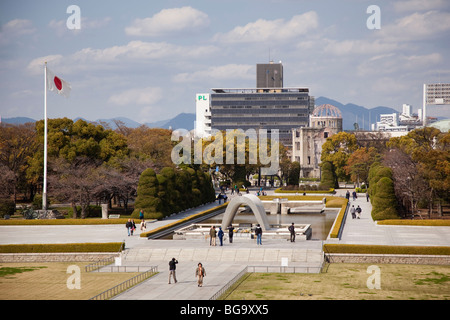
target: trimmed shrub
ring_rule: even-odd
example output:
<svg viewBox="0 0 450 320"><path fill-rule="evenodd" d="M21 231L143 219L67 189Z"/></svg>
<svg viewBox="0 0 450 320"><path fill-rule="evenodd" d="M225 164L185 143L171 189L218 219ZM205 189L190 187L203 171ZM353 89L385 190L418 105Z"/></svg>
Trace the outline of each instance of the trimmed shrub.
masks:
<svg viewBox="0 0 450 320"><path fill-rule="evenodd" d="M56 244L18 244L0 245L0 253L59 253L82 252L116 252L120 251L124 249L123 243L119 242L114 242L112 243L78 243Z"/></svg>
<svg viewBox="0 0 450 320"><path fill-rule="evenodd" d="M142 172L141 177L140 175L137 191L137 197L135 203L135 209L132 214L132 218L139 218L139 211L142 209L144 212L144 219L161 219L163 216L162 210L163 212L162 202L159 195L159 182L157 178L156 174L154 170L149 168Z"/></svg>
<svg viewBox="0 0 450 320"><path fill-rule="evenodd" d="M399 254L422 255L450 255L450 246L400 246L378 245L366 245L344 244L323 244L324 252L329 253L343 253L366 254Z"/></svg>
<svg viewBox="0 0 450 320"><path fill-rule="evenodd" d="M327 161L327 162L322 163L321 167L322 169L321 181L321 185L327 188L337 188L339 187L335 173L332 163Z"/></svg>

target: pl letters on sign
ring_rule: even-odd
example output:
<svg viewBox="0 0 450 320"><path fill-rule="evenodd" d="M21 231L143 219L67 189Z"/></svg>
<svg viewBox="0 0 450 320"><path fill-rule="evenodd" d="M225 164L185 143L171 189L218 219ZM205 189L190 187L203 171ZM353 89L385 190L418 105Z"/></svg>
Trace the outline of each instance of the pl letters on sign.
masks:
<svg viewBox="0 0 450 320"><path fill-rule="evenodd" d="M69 5L71 6L67 7L66 13L71 14L68 18L66 22L66 25L69 30L77 30L81 29L81 11L79 6L75 5Z"/></svg>
<svg viewBox="0 0 450 320"><path fill-rule="evenodd" d="M381 11L379 6L375 5L371 5L367 8L367 12L368 14L372 13L372 15L368 17L366 24L366 25L369 30L380 29L381 29Z"/></svg>

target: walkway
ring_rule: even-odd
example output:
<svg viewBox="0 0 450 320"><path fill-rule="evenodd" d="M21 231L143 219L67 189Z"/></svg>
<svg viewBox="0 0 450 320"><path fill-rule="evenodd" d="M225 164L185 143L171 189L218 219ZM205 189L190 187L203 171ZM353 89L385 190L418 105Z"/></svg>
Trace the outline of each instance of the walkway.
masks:
<svg viewBox="0 0 450 320"><path fill-rule="evenodd" d="M361 219L352 219L351 214L348 213L346 219L342 235L339 243L356 244L389 245L401 245L434 246L450 246L450 227L420 226L410 226L378 225L372 220L371 216L372 204L366 201L365 195L360 194L358 198L354 201L350 198L350 208L353 204L355 208L359 205L362 208ZM345 195L346 190L340 189L336 195Z"/></svg>

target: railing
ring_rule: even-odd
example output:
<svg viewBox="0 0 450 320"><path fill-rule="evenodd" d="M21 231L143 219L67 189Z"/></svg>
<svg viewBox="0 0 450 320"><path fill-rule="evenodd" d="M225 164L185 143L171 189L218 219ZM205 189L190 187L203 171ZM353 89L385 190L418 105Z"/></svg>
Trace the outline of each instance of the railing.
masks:
<svg viewBox="0 0 450 320"><path fill-rule="evenodd" d="M216 300L221 296L236 282L243 276L247 273L247 269L248 267L246 266L232 279L226 284L209 299L210 300Z"/></svg>
<svg viewBox="0 0 450 320"><path fill-rule="evenodd" d="M260 273L260 272L273 273L320 273L322 269L322 266L247 266L247 272Z"/></svg>
<svg viewBox="0 0 450 320"><path fill-rule="evenodd" d="M115 257L110 257L85 266L85 272L89 272L93 271L98 270L103 267L113 263L115 262Z"/></svg>
<svg viewBox="0 0 450 320"><path fill-rule="evenodd" d="M107 300L115 296L137 284L145 280L153 275L158 272L157 270L157 266L153 266L148 270L135 276L134 277L119 284L89 299L90 300Z"/></svg>
<svg viewBox="0 0 450 320"><path fill-rule="evenodd" d="M102 267L106 266L115 262L115 258L117 257L110 257L85 266L85 272L89 272L100 269ZM118 253L118 254L122 254L121 253L125 247L125 240L123 240L123 242Z"/></svg>

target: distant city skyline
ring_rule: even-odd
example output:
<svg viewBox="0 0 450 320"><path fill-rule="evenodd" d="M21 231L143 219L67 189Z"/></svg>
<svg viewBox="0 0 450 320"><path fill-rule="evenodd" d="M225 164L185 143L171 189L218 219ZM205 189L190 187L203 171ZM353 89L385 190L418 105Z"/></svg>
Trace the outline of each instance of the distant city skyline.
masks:
<svg viewBox="0 0 450 320"><path fill-rule="evenodd" d="M195 94L219 87L240 88L256 87L256 64L283 61L284 71L283 83L285 87L308 87L312 96L323 96L345 103L352 103L370 108L385 106L401 111L403 104L410 104L415 112L422 107L422 89L424 83L450 82L450 42L450 2L443 0L362 1L358 0L331 1L271 0L218 1L214 0L190 1L175 0L146 2L134 0L117 2L100 0L75 2L80 10L79 30L76 25L76 11L68 10L73 2L52 0L2 0L0 4L0 114L3 119L22 116L42 120L44 112L44 61L55 74L71 84L72 90L68 99L48 91L48 118L80 117L90 120L125 117L141 123L146 123L169 119L180 113L195 113ZM369 29L367 8L374 4L380 7L380 29ZM428 106L427 115L450 118L450 110L448 106Z"/></svg>

